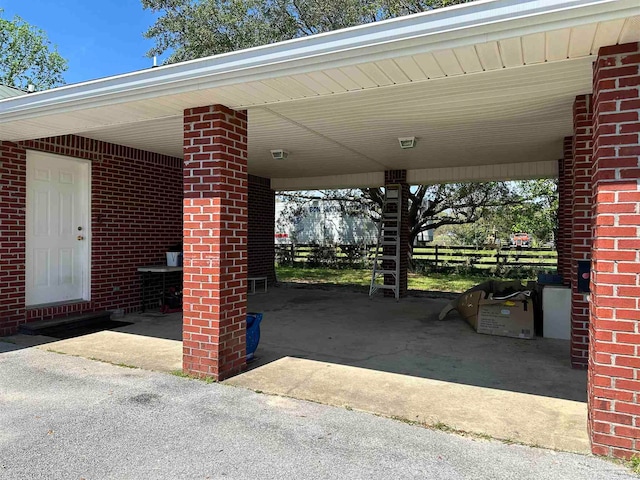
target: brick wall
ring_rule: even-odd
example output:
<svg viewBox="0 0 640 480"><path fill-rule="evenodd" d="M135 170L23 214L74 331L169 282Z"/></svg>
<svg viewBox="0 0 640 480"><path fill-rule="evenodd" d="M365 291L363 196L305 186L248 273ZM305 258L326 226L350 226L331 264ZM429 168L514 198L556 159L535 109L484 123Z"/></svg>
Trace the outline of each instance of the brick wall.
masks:
<svg viewBox="0 0 640 480"><path fill-rule="evenodd" d="M576 97L573 108L573 116L574 120L572 193L573 203L572 215L571 260L571 280L572 296L571 319L571 363L574 368L587 368L588 361L589 309L587 294L578 291L578 261L591 259L592 229L592 186L591 182L592 170L592 99L590 94Z"/></svg>
<svg viewBox="0 0 640 480"><path fill-rule="evenodd" d="M640 174L640 117L640 43L601 48L594 70L594 164L593 169L594 235L591 289L590 349L588 394L589 404L589 423L593 453L628 458L640 451Z"/></svg>
<svg viewBox="0 0 640 480"><path fill-rule="evenodd" d="M573 194L573 137L565 137L564 142L564 153L563 158L558 161L559 166L558 189L558 224L556 241L556 245L558 256L558 266L557 273L562 276L564 285L570 285L571 276L572 234Z"/></svg>
<svg viewBox="0 0 640 480"><path fill-rule="evenodd" d="M385 172L385 185L392 184L399 184L402 186L401 203L401 212L400 251L400 266L399 293L400 297L406 296L408 287L409 245L409 220L408 216L409 208L409 186L407 183L407 174L406 170L392 170ZM385 255L395 255L395 246L386 246L382 249ZM391 261L383 261L383 268L388 269L395 269L395 262ZM384 281L385 285L394 284L394 276L385 274ZM394 296L393 292L389 290L384 290L384 296Z"/></svg>
<svg viewBox="0 0 640 480"><path fill-rule="evenodd" d="M247 123L246 112L237 112L220 105L184 110L184 248L183 367L186 372L219 380L242 371L246 363L245 347L247 272L247 204L248 200L247 161Z"/></svg>
<svg viewBox="0 0 640 480"><path fill-rule="evenodd" d="M140 281L136 266L165 262L164 253L169 245L181 242L182 235L182 160L153 153L75 136L65 136L22 142L18 144L2 143L0 149L0 173L3 179L10 179L9 188L0 189L0 230L0 252L8 252L9 258L0 255L0 296L3 300L0 305L0 335L14 334L18 323L67 314L106 309L122 308L129 312L138 309L140 304ZM56 307L24 310L24 221L26 197L25 182L26 149L37 150L90 160L92 173L91 196L92 252L91 301Z"/></svg>
<svg viewBox="0 0 640 480"><path fill-rule="evenodd" d="M248 198L248 228L250 233L247 244L248 252L248 277L267 277L269 283L275 283L276 279L275 268L275 193L271 188L270 179L249 175L248 180L249 189Z"/></svg>
<svg viewBox="0 0 640 480"><path fill-rule="evenodd" d="M0 336L13 333L19 324L25 321L24 299L25 295L25 277L24 273L25 257L25 217L24 213L26 200L26 156L25 151L14 144L4 142L0 142Z"/></svg>

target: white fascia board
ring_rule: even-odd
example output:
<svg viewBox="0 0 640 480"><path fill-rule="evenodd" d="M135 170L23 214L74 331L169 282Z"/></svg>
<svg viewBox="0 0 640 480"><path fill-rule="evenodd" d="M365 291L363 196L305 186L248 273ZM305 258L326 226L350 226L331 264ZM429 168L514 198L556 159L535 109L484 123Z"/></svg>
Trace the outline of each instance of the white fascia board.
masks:
<svg viewBox="0 0 640 480"><path fill-rule="evenodd" d="M546 178L556 178L558 174L558 164L556 160L548 161L514 163L472 166L443 167L407 170L407 180L410 185L424 185L459 182L503 181L508 180L524 180ZM271 178L271 188L276 191L289 191L379 187L384 185L384 172L377 172L310 177L286 178Z"/></svg>
<svg viewBox="0 0 640 480"><path fill-rule="evenodd" d="M0 101L0 123L109 105L286 76L395 57L468 45L563 28L638 15L640 10L637 0L553 0L531 1L509 0L486 0L431 11L283 42L77 84Z"/></svg>
<svg viewBox="0 0 640 480"><path fill-rule="evenodd" d="M412 185L435 184L458 182L476 182L537 179L544 178L554 178L558 176L558 160L527 162L471 166L442 167L407 170L407 182Z"/></svg>
<svg viewBox="0 0 640 480"><path fill-rule="evenodd" d="M293 191L323 189L355 188L378 187L384 185L384 172L378 172L347 174L327 176L288 178L271 178L271 189L278 191Z"/></svg>

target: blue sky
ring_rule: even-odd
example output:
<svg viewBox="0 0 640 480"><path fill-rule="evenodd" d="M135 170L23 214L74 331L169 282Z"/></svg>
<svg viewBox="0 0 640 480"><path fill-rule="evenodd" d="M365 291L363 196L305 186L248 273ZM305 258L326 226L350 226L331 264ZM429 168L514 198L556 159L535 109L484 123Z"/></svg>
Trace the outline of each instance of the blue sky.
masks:
<svg viewBox="0 0 640 480"><path fill-rule="evenodd" d="M64 76L67 83L73 83L147 68L152 65L152 60L145 57L146 51L154 45L153 41L142 38L142 33L154 23L154 16L148 11L144 11L139 0L0 0L0 9L4 9L3 18L10 19L17 14L29 23L40 28L46 32L50 41L57 46L60 54L67 59L69 67Z"/></svg>

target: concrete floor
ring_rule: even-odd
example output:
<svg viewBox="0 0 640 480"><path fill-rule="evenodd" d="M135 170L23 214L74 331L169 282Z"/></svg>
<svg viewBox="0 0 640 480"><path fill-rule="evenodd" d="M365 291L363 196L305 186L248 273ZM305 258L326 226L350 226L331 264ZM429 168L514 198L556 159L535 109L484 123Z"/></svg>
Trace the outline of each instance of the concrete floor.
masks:
<svg viewBox="0 0 640 480"><path fill-rule="evenodd" d="M258 358L252 369L286 356L334 363L449 382L545 396L582 402L586 402L586 372L570 369L569 341L538 338L527 340L477 334L455 311L440 322L437 315L449 300L442 298L408 297L399 302L380 297L371 300L364 294L343 289L293 288L282 287L269 290L269 294L250 296L249 307L252 311L264 312Z"/></svg>
<svg viewBox="0 0 640 480"><path fill-rule="evenodd" d="M339 288L282 286L249 297L249 310L263 312L262 333L256 361L251 364L248 372L228 381L232 385L371 412L495 437L570 451L589 452L586 428L586 372L571 369L569 365L569 345L567 341L544 339L525 340L476 334L454 311L443 321L438 321L438 313L448 300L443 298L409 297L398 302L380 297L370 300L365 293ZM133 325L65 340L18 336L11 340L18 344L47 343L38 348L154 370L167 371L179 370L181 362L181 314L163 315L148 313L124 317Z"/></svg>

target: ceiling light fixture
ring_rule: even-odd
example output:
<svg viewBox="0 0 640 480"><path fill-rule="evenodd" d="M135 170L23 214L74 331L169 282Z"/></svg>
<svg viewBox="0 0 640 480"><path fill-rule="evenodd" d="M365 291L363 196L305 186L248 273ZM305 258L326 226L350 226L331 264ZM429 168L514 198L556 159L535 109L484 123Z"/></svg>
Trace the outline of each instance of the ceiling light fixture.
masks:
<svg viewBox="0 0 640 480"><path fill-rule="evenodd" d="M401 149L410 149L415 147L416 141L416 137L399 137L398 139L400 146Z"/></svg>
<svg viewBox="0 0 640 480"><path fill-rule="evenodd" d="M289 152L285 150L281 149L273 149L275 150L270 150L273 160L283 160L288 158Z"/></svg>

